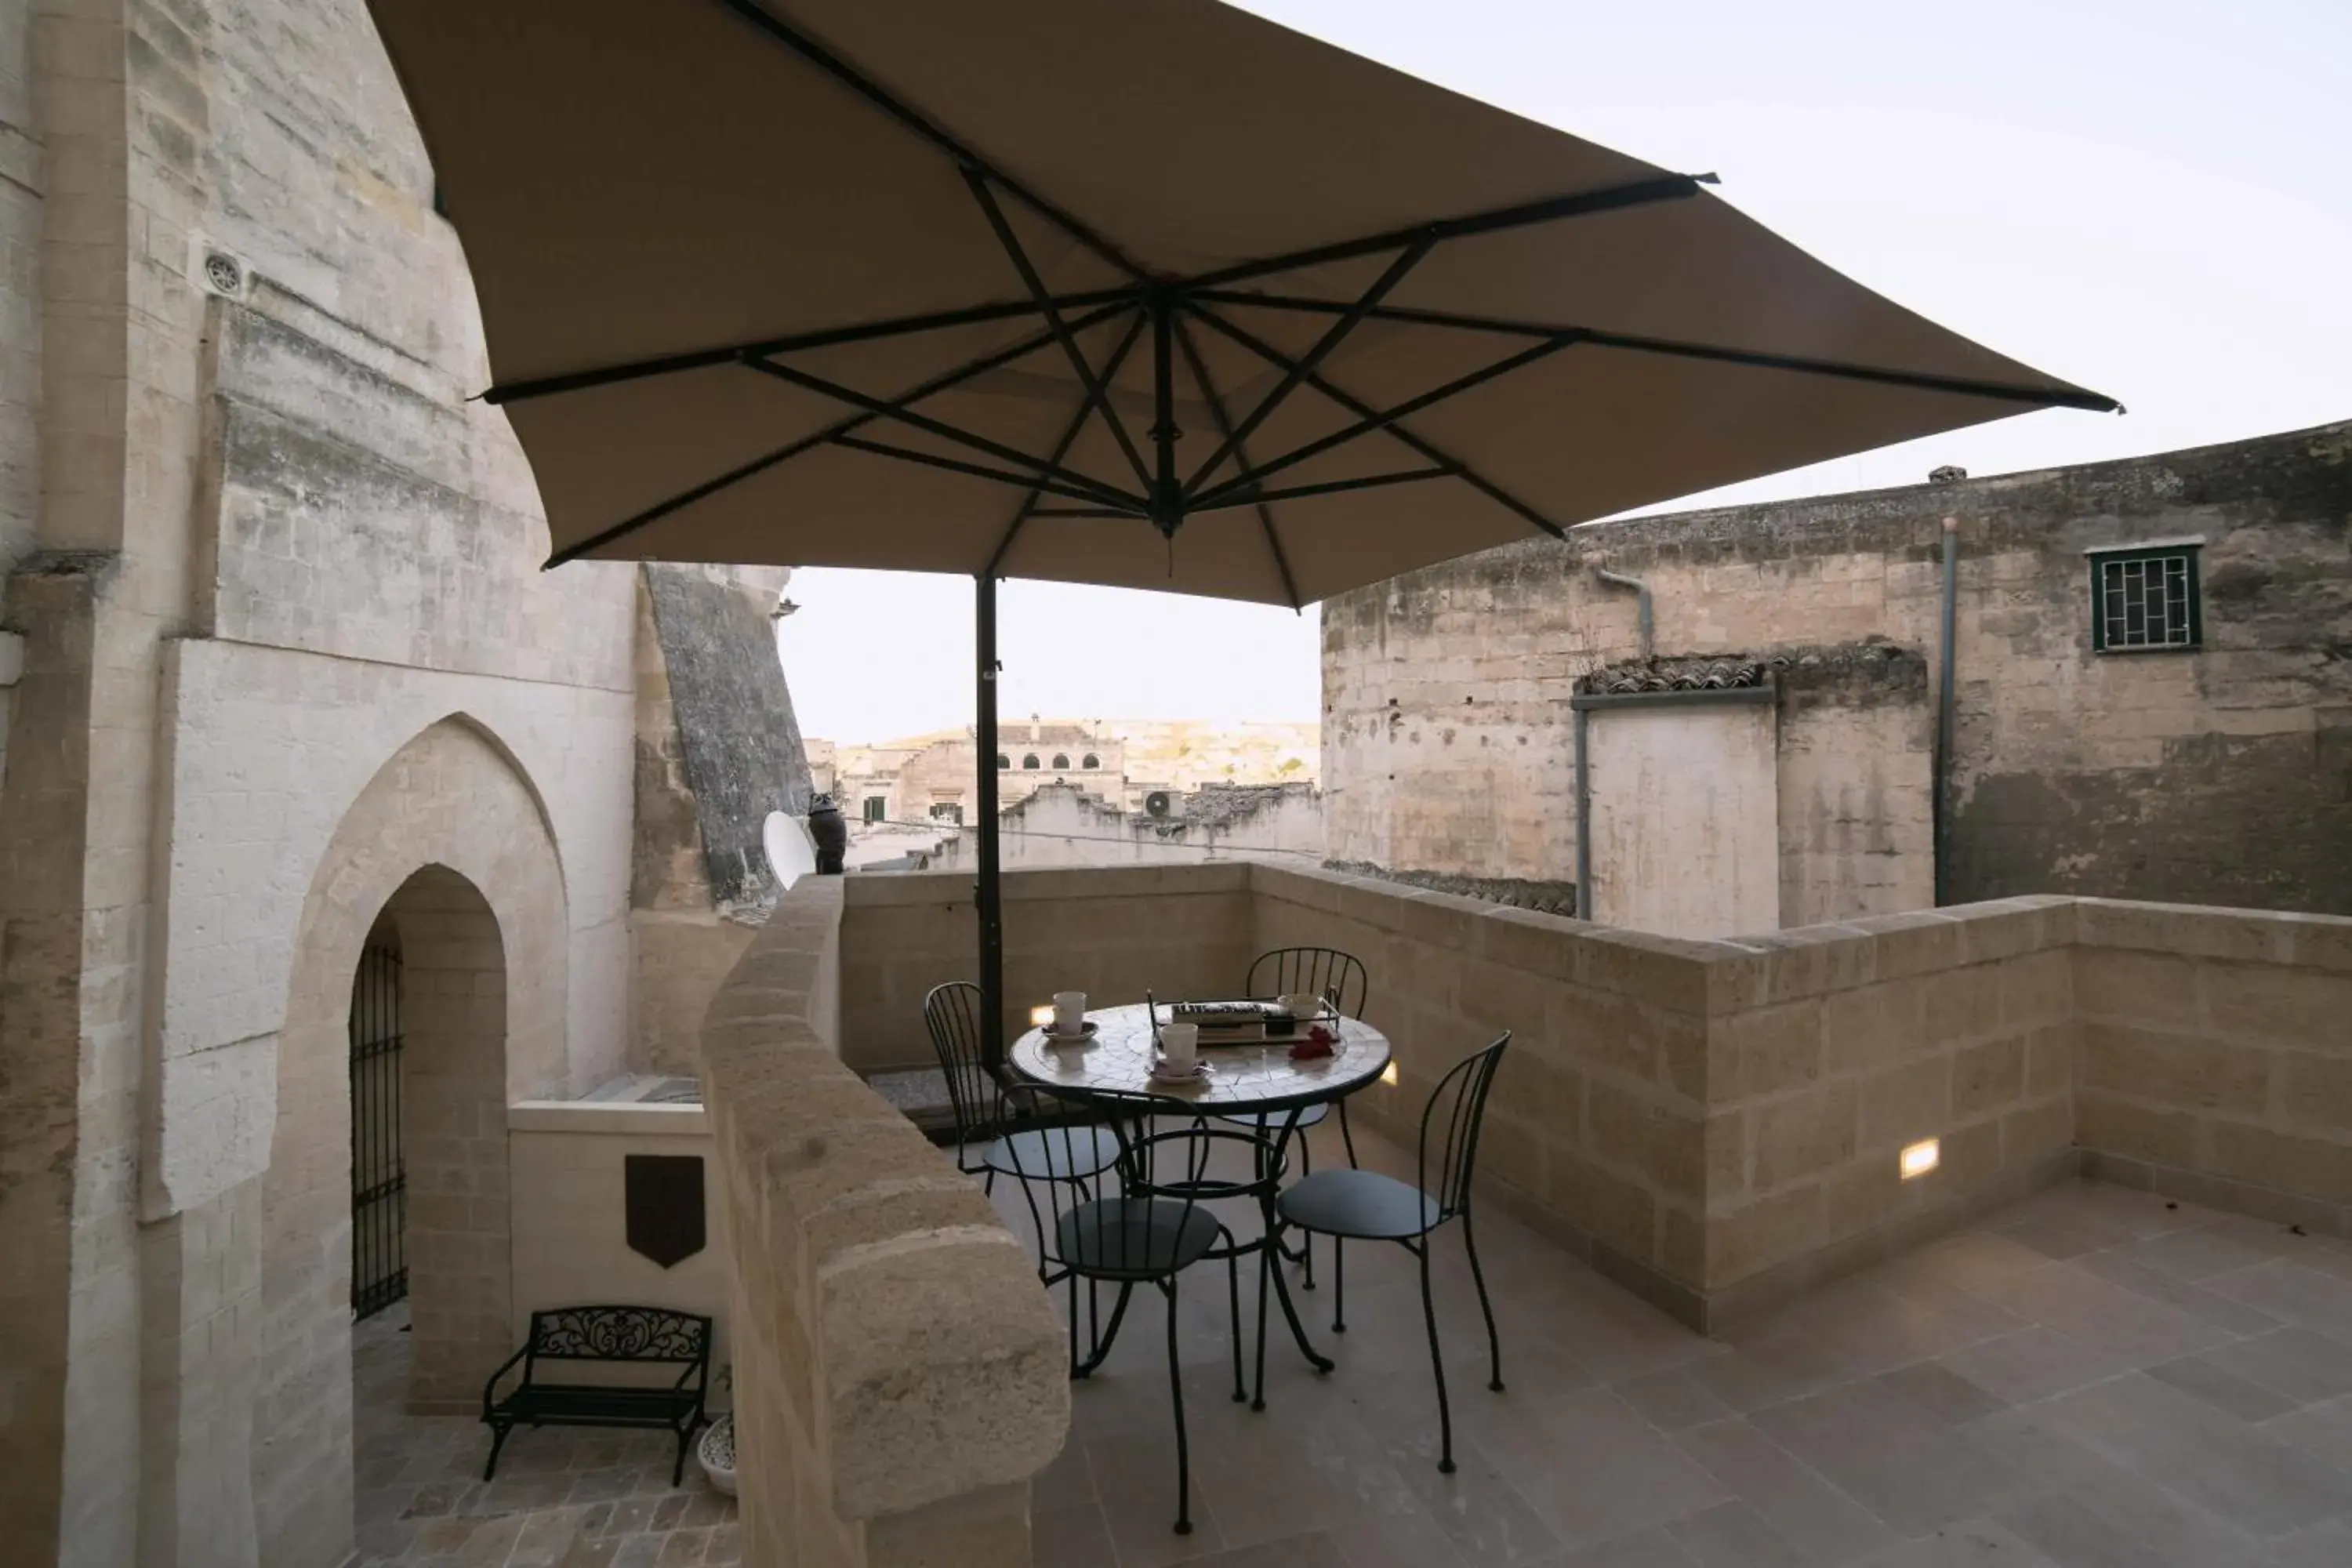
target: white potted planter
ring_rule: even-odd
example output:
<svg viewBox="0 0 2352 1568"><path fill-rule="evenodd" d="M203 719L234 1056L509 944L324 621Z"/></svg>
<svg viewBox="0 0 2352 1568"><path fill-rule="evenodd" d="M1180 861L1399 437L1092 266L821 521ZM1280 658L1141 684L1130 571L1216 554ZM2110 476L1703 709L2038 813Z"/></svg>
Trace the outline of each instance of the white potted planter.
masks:
<svg viewBox="0 0 2352 1568"><path fill-rule="evenodd" d="M719 1416L705 1429L697 1445L697 1458L713 1489L732 1498L737 1490L734 1423L730 1413Z"/></svg>
<svg viewBox="0 0 2352 1568"><path fill-rule="evenodd" d="M737 1493L735 1429L731 1411L719 1415L704 1430L696 1446L696 1458L713 1489L730 1498ZM717 1382L719 1388L731 1391L731 1364L721 1368Z"/></svg>

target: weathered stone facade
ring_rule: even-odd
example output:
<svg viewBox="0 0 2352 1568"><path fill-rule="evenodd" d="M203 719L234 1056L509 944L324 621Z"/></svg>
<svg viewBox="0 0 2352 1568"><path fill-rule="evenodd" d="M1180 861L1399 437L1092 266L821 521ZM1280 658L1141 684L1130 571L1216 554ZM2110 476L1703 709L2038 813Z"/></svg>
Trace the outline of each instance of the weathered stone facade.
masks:
<svg viewBox="0 0 2352 1568"><path fill-rule="evenodd" d="M381 921L399 933L411 1026L410 1212L419 1399L471 1394L511 1335L503 1104L582 1091L645 1054L631 1030L638 569L593 563L542 573L548 541L529 469L500 414L470 398L488 377L457 238L431 210L432 174L359 0L49 0L0 5L0 1528L11 1563L332 1564L351 1548L349 1013L356 953ZM733 952L670 994L671 1009L697 1009ZM740 867L748 792L716 837Z"/></svg>
<svg viewBox="0 0 2352 1568"><path fill-rule="evenodd" d="M1781 696L1783 924L1884 910L1860 879L1874 824L1916 843L1926 827L1919 783L1869 770L1898 750L1923 755L1933 731L1942 519L1958 521L1957 729L1944 897L1954 902L2043 891L2347 912L2352 898L2352 424L2212 447L2059 470L1601 524L1439 566L1335 599L1324 607L1325 768L1332 858L1393 872L1565 883L1577 876L1570 689L1595 668L1643 657L1635 594L1596 579L1593 567L1641 579L1652 590L1658 655L1761 657L1796 646L1877 638L1927 662L1927 685L1867 724L1858 708ZM2203 643L2195 652L2095 653L2086 550L2179 538L2202 540ZM1790 758L1788 728L1801 720L1825 727L1810 763Z"/></svg>

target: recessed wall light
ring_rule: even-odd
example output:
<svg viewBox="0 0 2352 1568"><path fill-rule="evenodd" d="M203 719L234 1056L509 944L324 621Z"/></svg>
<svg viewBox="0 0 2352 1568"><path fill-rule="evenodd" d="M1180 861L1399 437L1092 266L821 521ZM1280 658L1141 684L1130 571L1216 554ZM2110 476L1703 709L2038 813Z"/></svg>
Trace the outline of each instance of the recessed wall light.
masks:
<svg viewBox="0 0 2352 1568"><path fill-rule="evenodd" d="M1931 1138L1905 1147L1899 1155L1901 1178L1907 1181L1926 1174L1937 1169L1940 1159L1939 1140Z"/></svg>

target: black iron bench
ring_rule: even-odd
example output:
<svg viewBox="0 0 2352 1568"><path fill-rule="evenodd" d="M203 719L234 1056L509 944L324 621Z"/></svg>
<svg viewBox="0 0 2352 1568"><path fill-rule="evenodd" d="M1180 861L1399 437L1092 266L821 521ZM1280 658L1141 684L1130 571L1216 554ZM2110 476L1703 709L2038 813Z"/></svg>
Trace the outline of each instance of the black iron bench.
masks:
<svg viewBox="0 0 2352 1568"><path fill-rule="evenodd" d="M482 1419L495 1433L483 1479L491 1479L499 1451L515 1426L581 1426L667 1429L677 1433L677 1449L672 1485L682 1482L683 1466L694 1432L704 1421L713 1320L667 1309L628 1306L581 1306L532 1312L528 1342L492 1373L484 1388ZM546 1379L546 1363L683 1367L672 1384L621 1384ZM522 1380L502 1399L497 1397L498 1385L520 1363Z"/></svg>

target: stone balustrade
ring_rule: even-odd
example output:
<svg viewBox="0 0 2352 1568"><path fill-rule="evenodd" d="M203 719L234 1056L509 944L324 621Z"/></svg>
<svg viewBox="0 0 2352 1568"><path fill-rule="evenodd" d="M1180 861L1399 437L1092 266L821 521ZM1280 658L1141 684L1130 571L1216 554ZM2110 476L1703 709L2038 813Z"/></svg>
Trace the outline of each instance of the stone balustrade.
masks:
<svg viewBox="0 0 2352 1568"><path fill-rule="evenodd" d="M842 1064L838 1051L844 879L805 877L783 899L715 996L701 1036L703 1089L716 1150L731 1256L738 1476L746 1563L768 1568L903 1568L939 1563L1007 1568L1029 1563L1028 1482L1062 1447L1069 1420L1066 1340L1027 1256L973 1184Z"/></svg>

